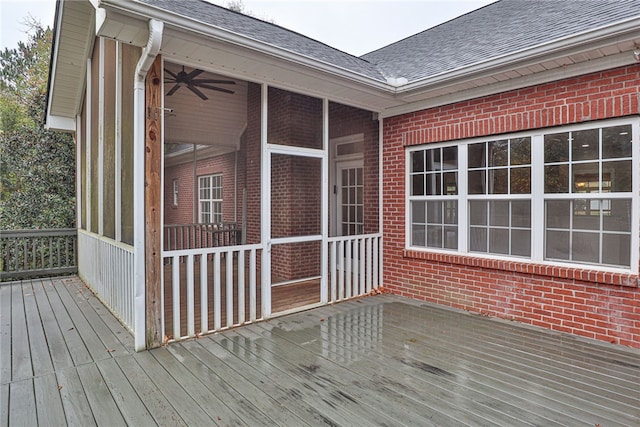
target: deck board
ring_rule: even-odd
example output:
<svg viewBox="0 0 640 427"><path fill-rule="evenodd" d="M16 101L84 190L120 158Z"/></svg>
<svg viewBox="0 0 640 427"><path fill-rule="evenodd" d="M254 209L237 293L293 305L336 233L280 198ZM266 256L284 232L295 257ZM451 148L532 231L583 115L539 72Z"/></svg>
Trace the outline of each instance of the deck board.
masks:
<svg viewBox="0 0 640 427"><path fill-rule="evenodd" d="M77 277L16 282L0 286L0 427L27 425L138 425L143 426L230 425L388 425L559 426L576 425L629 426L640 424L640 351L447 309L389 295L361 298L248 325L146 352L134 353L131 333L113 317Z"/></svg>
<svg viewBox="0 0 640 427"><path fill-rule="evenodd" d="M58 383L55 374L49 374L34 378L34 384L37 416L39 425L43 425L58 426L66 424L65 416L61 398L58 387Z"/></svg>

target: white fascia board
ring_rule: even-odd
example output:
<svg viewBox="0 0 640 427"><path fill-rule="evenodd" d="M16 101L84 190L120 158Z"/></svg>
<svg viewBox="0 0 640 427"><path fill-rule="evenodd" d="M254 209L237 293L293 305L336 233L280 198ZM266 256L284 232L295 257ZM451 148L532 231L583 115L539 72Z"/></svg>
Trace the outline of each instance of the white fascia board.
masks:
<svg viewBox="0 0 640 427"><path fill-rule="evenodd" d="M75 118L64 117L60 116L52 116L47 113L47 117L45 127L48 130L68 132L76 132L76 123Z"/></svg>
<svg viewBox="0 0 640 427"><path fill-rule="evenodd" d="M390 93L394 93L394 87L389 84L355 72L275 46L240 34L189 19L146 4L124 0L101 0L101 7L110 7L121 13L129 12L162 21L171 26L234 45L252 50L300 65L304 65L336 76Z"/></svg>
<svg viewBox="0 0 640 427"><path fill-rule="evenodd" d="M54 26L56 32L53 36L53 40L58 42L53 44L54 51L51 54L51 60L49 72L49 78L47 92L47 100L46 115L45 128L49 129L50 128L50 118L54 88L58 54L60 42L60 34L62 23L62 19L64 4L64 0L59 0L59 2L56 6L57 11L59 12L57 16L56 15L57 21ZM51 127L53 130L56 127Z"/></svg>
<svg viewBox="0 0 640 427"><path fill-rule="evenodd" d="M431 98L410 102L399 106L386 109L380 116L386 118L423 110L495 94L569 78L600 71L616 68L635 63L628 51L619 54L553 69L543 72L531 74L486 85L481 85L471 89L459 90L452 89L451 94L436 96Z"/></svg>

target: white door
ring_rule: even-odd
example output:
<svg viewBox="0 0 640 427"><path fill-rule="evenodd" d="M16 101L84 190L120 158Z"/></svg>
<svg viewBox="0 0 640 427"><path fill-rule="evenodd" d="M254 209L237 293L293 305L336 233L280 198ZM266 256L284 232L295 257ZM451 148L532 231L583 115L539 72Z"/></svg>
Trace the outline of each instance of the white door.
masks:
<svg viewBox="0 0 640 427"><path fill-rule="evenodd" d="M363 162L361 158L360 160L337 162L336 167L335 187L336 191L336 225L335 234L341 236L364 234L364 183Z"/></svg>

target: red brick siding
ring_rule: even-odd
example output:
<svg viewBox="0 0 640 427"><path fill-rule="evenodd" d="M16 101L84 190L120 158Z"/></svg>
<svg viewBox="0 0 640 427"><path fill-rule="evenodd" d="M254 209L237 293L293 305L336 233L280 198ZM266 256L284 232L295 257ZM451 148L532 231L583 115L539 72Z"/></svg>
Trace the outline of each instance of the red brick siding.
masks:
<svg viewBox="0 0 640 427"><path fill-rule="evenodd" d="M405 250L405 146L513 132L639 114L640 66L634 65L466 101L386 119L384 123L384 287L398 294L487 315L500 317L578 335L640 348L640 293L637 276L591 271L569 266L565 268L492 260L459 254L445 255L426 252Z"/></svg>
<svg viewBox="0 0 640 427"><path fill-rule="evenodd" d="M217 174L222 174L223 194L223 222L232 222L237 221L241 225L242 215L242 192L245 181L244 166L239 152L238 159L237 188L237 202L235 199L236 195L234 191L236 177L234 172L235 166L235 153L231 152L224 155L198 160L196 171L196 181L194 187L193 170L193 162L185 163L165 168L164 196L165 200L164 224L188 224L193 222L193 211L195 205L196 213L196 222L198 221L197 210L197 192L194 200L194 190L197 191L198 177ZM173 179L178 179L178 206L173 205Z"/></svg>
<svg viewBox="0 0 640 427"><path fill-rule="evenodd" d="M379 155L379 129L378 120L374 120L372 112L331 102L329 106L329 138L331 139L363 133L364 139L364 233L377 233L379 229L379 167L378 163ZM335 212L330 212L331 216Z"/></svg>

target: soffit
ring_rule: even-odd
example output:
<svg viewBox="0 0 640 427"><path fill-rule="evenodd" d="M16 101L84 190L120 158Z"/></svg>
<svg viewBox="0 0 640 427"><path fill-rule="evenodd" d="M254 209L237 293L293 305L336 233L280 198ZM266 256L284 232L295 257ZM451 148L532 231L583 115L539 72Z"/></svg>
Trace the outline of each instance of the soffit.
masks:
<svg viewBox="0 0 640 427"><path fill-rule="evenodd" d="M60 6L59 21L56 27L57 32L51 81L49 99L48 114L52 116L59 116L73 118L77 115L82 101L86 69L86 60L93 44L95 10L89 1L61 1Z"/></svg>

